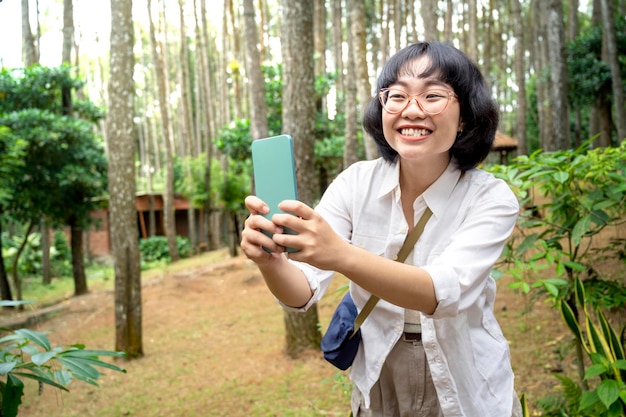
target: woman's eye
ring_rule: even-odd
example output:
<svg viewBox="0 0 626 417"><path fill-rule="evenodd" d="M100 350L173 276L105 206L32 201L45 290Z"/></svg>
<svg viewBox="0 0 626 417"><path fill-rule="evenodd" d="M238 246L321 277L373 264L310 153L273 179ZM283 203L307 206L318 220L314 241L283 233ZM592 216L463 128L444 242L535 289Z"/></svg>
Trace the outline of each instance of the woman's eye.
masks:
<svg viewBox="0 0 626 417"><path fill-rule="evenodd" d="M406 99L406 95L399 93L390 93L388 97L389 99L394 100L404 100Z"/></svg>
<svg viewBox="0 0 626 417"><path fill-rule="evenodd" d="M426 99L431 100L435 100L445 98L445 94L444 94L440 92L428 92L424 95Z"/></svg>

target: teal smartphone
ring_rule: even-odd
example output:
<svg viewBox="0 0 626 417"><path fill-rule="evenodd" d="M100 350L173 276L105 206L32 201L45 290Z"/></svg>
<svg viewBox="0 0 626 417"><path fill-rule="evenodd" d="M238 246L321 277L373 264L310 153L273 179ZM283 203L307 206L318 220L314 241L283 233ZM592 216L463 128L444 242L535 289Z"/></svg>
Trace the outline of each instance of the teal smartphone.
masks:
<svg viewBox="0 0 626 417"><path fill-rule="evenodd" d="M292 137L286 134L272 137L254 140L251 147L253 165L255 194L269 206L270 212L264 216L271 220L272 214L283 213L277 206L282 200L297 200L297 189ZM285 233L296 234L293 230L285 228ZM286 248L286 252L296 252L294 248Z"/></svg>

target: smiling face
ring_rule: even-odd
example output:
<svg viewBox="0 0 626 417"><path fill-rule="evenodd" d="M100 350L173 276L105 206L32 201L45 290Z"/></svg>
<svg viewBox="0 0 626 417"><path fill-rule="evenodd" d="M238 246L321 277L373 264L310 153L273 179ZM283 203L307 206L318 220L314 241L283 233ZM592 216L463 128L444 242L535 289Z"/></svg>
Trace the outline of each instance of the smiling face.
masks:
<svg viewBox="0 0 626 417"><path fill-rule="evenodd" d="M449 151L454 143L457 133L461 129L460 108L458 101L454 96L450 97L445 110L438 114L427 114L418 104L416 96L431 90L441 99L442 94L455 93L451 86L438 80L435 74L425 78L419 78L430 67L430 59L426 56L421 56L403 66L396 81L388 87L393 91L400 92L409 97L409 101L405 108L398 112L390 113L382 108L382 123L383 131L386 141L398 154L401 160L409 161L418 160L430 163L439 162L447 164L450 158ZM428 98L423 95L418 98L423 102Z"/></svg>

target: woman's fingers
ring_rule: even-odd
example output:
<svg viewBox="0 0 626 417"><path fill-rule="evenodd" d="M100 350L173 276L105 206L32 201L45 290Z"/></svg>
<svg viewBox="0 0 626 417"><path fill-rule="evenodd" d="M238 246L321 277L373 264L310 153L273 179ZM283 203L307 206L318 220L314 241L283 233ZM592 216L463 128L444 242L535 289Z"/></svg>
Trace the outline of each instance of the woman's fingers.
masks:
<svg viewBox="0 0 626 417"><path fill-rule="evenodd" d="M246 197L244 202L251 214L267 214L270 210L266 203L262 200L254 195L249 195L251 196Z"/></svg>

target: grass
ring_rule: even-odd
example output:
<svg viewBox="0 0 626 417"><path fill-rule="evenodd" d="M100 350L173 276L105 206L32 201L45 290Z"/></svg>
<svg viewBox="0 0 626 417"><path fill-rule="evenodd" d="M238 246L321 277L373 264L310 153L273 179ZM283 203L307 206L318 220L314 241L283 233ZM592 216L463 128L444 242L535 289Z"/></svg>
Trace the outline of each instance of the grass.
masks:
<svg viewBox="0 0 626 417"><path fill-rule="evenodd" d="M36 384L28 384L23 409L28 417L206 416L296 416L301 417L348 416L351 386L344 372L340 372L324 361L319 351L307 351L297 360L288 359L284 353L284 326L282 312L265 286L256 268L242 257L230 258L226 251L217 251L142 271L142 302L144 357L118 365L128 370L127 374L108 372L102 375L99 388L73 382L69 394L46 388L42 397L38 396ZM568 375L573 371L568 335L558 313L539 300L529 312L527 299L507 288L506 277L498 281L499 292L496 302L496 314L510 345L518 393L526 393L532 405L544 395L557 393L559 383L550 370L561 368ZM68 305L67 311L37 326L37 330L48 331L54 344L81 342L92 348L112 350L115 336L112 277L103 272L90 275L89 286L91 294L71 298L72 279L67 288L55 282L52 292L58 292L55 297ZM337 277L326 297L318 305L321 328L325 329L340 296L334 291L346 284L345 278Z"/></svg>

